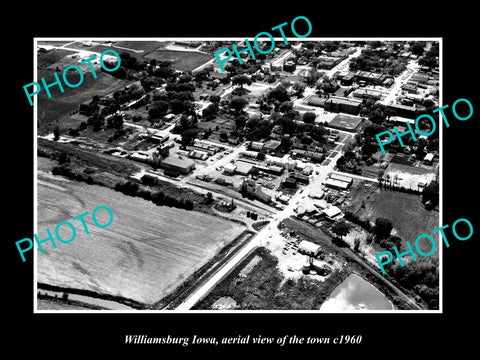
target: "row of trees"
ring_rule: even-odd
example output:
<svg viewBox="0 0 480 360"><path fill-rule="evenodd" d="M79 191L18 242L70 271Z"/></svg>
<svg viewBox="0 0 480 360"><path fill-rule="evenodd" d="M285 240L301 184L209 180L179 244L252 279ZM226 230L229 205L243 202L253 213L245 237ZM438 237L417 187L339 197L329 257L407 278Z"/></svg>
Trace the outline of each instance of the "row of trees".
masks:
<svg viewBox="0 0 480 360"><path fill-rule="evenodd" d="M120 182L115 185L115 190L127 195L140 197L146 200L152 201L154 203L159 206L167 206L181 208L188 210L193 210L194 204L192 200L170 195L162 191L157 191L153 192L147 189L140 189L139 184L131 181L127 181L125 182Z"/></svg>

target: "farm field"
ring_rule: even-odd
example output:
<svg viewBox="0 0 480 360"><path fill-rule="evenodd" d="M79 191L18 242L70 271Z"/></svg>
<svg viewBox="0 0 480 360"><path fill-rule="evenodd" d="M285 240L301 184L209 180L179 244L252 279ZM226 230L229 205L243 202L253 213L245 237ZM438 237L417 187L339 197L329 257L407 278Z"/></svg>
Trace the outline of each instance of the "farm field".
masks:
<svg viewBox="0 0 480 360"><path fill-rule="evenodd" d="M40 240L46 238L46 227L52 231L59 222L69 220L75 225L77 232L76 240L66 244L57 241L57 248L53 250L50 243L45 243L45 253L41 254L37 249L37 282L58 286L89 290L99 293L119 296L147 304L155 303L170 292L186 278L215 255L217 251L245 230L243 226L217 217L197 212L167 207L157 207L152 203L139 198L132 198L104 187L75 182L59 177L46 174L39 170L38 181L38 224L37 231ZM86 235L79 220L70 220L75 216L94 209L100 205L106 205L113 211L114 219L110 226L102 229L94 225L90 214L85 217L90 234ZM105 211L99 211L97 215L99 223L106 223L109 219ZM68 227L62 227L59 232L64 239L72 237ZM39 163L45 159L39 157Z"/></svg>
<svg viewBox="0 0 480 360"><path fill-rule="evenodd" d="M145 56L143 56L147 59L155 59L158 61L173 61L171 66L175 69L183 71L191 71L201 65L214 58L213 55L199 52L187 51L181 51L165 50L159 49L161 50L156 50Z"/></svg>
<svg viewBox="0 0 480 360"><path fill-rule="evenodd" d="M414 241L420 234L431 234L431 231L439 227L439 212L434 210L430 211L425 209L421 203L421 197L416 195L379 189L375 184L370 187L364 187L362 182L359 185L353 188L351 194L353 201L353 212L357 213L361 218L367 216L372 222L378 217L384 217L391 220L398 235L403 241ZM360 208L363 200L365 204L365 208Z"/></svg>
<svg viewBox="0 0 480 360"><path fill-rule="evenodd" d="M123 88L130 83L130 81L118 79L101 71L96 69L98 78L95 80L90 72L85 72L83 84L76 88L72 88L64 86L64 91L62 94L56 85L50 89L52 97L48 98L46 92L42 91L37 95L38 99L38 119L41 126L58 120L58 123L61 124L63 119L69 117L69 113L74 110L78 110L80 104L86 101L91 100L94 95L102 96ZM46 82L49 83L54 81L54 70L38 69L38 79L44 77ZM71 82L78 81L72 77ZM60 66L62 72L65 66Z"/></svg>
<svg viewBox="0 0 480 360"><path fill-rule="evenodd" d="M65 57L69 55L74 55L75 53L74 51L61 49L53 49L46 52L38 52L37 63L38 67L41 68L46 68L56 63Z"/></svg>

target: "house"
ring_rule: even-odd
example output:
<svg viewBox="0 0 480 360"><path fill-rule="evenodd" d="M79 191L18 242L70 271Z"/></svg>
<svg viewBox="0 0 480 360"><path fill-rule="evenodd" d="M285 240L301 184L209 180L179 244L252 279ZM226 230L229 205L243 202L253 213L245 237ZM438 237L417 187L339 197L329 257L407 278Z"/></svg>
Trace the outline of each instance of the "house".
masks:
<svg viewBox="0 0 480 360"><path fill-rule="evenodd" d="M262 142L258 142L252 141L250 144L250 148L253 150L259 151L263 150L264 144Z"/></svg>
<svg viewBox="0 0 480 360"><path fill-rule="evenodd" d="M284 204L288 204L288 203L290 199L290 197L286 195L283 194L281 195L276 199L279 201Z"/></svg>
<svg viewBox="0 0 480 360"><path fill-rule="evenodd" d="M352 85L354 79L355 73L351 72L349 72L345 75L341 76L340 81L341 85L345 86L349 86Z"/></svg>
<svg viewBox="0 0 480 360"><path fill-rule="evenodd" d="M317 244L311 242L309 241L303 240L299 243L298 247L298 251L306 255L315 257L319 255L321 251L321 246Z"/></svg>
<svg viewBox="0 0 480 360"><path fill-rule="evenodd" d="M308 165L302 170L302 174L307 176L311 175L313 171L313 167L309 165Z"/></svg>
<svg viewBox="0 0 480 360"><path fill-rule="evenodd" d="M285 63L283 66L283 70L287 72L293 72L295 70L296 66L296 64L292 61L290 60L286 62Z"/></svg>
<svg viewBox="0 0 480 360"><path fill-rule="evenodd" d="M428 154L424 157L423 162L428 165L431 165L433 161L434 157L434 154L432 153L426 153Z"/></svg>
<svg viewBox="0 0 480 360"><path fill-rule="evenodd" d="M295 178L293 178L289 177L284 180L283 185L288 188L296 188L296 184L297 182Z"/></svg>
<svg viewBox="0 0 480 360"><path fill-rule="evenodd" d="M195 159L201 160L203 161L207 159L208 159L209 155L203 151L193 150L188 153L188 157Z"/></svg>
<svg viewBox="0 0 480 360"><path fill-rule="evenodd" d="M229 163L225 165L224 164L224 168L223 173L225 174L232 175L234 174L237 167L236 165Z"/></svg>
<svg viewBox="0 0 480 360"><path fill-rule="evenodd" d="M343 214L341 210L337 207L332 205L332 206L329 207L323 210L323 212L329 220L333 220L333 221L339 218Z"/></svg>
<svg viewBox="0 0 480 360"><path fill-rule="evenodd" d="M231 135L228 139L228 143L232 145L238 145L240 142L240 138L237 136L233 136Z"/></svg>

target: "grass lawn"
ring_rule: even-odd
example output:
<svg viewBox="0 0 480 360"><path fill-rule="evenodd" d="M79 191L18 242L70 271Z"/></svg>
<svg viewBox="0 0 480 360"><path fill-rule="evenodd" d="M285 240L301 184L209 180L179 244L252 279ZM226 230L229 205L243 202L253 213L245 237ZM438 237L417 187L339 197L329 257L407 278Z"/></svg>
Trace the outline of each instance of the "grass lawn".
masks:
<svg viewBox="0 0 480 360"><path fill-rule="evenodd" d="M212 59L213 59L213 55L198 52L186 51L160 50L156 50L145 56L146 59L155 59L158 61L172 61L172 68L183 71L190 71L194 69Z"/></svg>
<svg viewBox="0 0 480 360"><path fill-rule="evenodd" d="M414 241L420 234L431 234L431 231L439 227L439 214L436 210L426 211L421 203L421 197L417 195L403 193L380 189L375 185L368 187L364 187L364 182L360 182L359 184L353 187L351 191L353 212L357 213L361 217L366 217L373 221L378 217L384 217L391 220L398 235L404 241ZM365 208L360 207L364 200Z"/></svg>

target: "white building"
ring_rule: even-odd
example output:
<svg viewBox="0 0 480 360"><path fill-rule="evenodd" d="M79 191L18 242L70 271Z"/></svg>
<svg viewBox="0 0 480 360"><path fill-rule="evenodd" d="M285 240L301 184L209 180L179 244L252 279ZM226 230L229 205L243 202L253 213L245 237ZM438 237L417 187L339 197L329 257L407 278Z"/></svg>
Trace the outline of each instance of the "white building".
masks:
<svg viewBox="0 0 480 360"><path fill-rule="evenodd" d="M321 252L321 248L320 245L315 244L311 242L304 240L303 240L299 243L298 247L298 251L307 255L315 257Z"/></svg>

